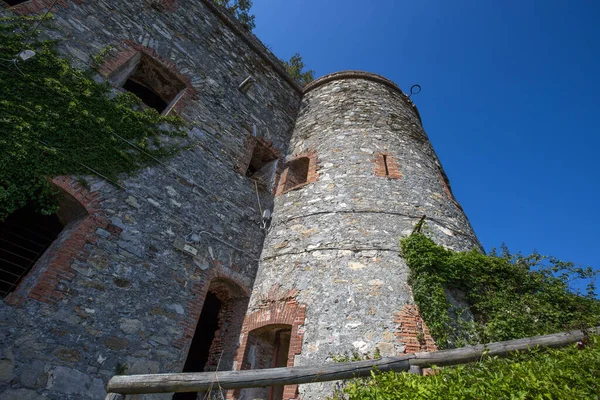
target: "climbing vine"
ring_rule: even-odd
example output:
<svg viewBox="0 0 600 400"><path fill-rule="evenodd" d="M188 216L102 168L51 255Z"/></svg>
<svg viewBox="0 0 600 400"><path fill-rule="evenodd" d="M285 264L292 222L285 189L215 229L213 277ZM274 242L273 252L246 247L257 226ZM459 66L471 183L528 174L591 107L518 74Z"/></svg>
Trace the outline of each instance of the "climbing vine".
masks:
<svg viewBox="0 0 600 400"><path fill-rule="evenodd" d="M176 152L176 146L168 144L167 138L182 135L182 121L179 117L162 116L154 109L141 107L140 99L129 93L115 93L106 82L96 82L93 71L74 69L67 60L59 56L56 42L40 39L36 34L30 40L32 25L38 18L24 17L0 17L0 220L27 203L33 203L40 212L48 214L56 211L56 194L49 178L61 175L82 175L101 174L114 181L119 174L133 172L152 160L148 154L158 158ZM17 55L25 49L35 50L35 56L25 60L19 60ZM93 57L92 62L100 62L99 57Z"/></svg>
<svg viewBox="0 0 600 400"><path fill-rule="evenodd" d="M454 252L436 244L424 234L416 233L401 241L402 254L409 267L409 283L412 287L414 299L437 344L442 348L514 339L557 332L570 329L600 325L600 302L596 297L594 279L599 274L591 268L582 268L570 263L535 253L531 255L512 254L504 247L499 255L494 251L487 255L474 250L470 252ZM568 285L575 279L582 279L590 281L585 294L573 292ZM466 307L462 309L450 302L450 296L456 299L461 298Z"/></svg>

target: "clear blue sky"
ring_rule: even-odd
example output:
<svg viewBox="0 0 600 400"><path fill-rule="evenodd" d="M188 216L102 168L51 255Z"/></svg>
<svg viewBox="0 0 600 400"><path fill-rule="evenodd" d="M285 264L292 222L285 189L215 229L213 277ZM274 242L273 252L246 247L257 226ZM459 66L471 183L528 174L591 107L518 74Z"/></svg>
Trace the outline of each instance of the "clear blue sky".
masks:
<svg viewBox="0 0 600 400"><path fill-rule="evenodd" d="M597 155L600 145L600 4L598 0L544 1L518 0L487 1L473 0L382 0L378 1L336 0L254 0L253 12L256 16L256 34L281 58L288 59L294 52L300 52L308 66L316 71L316 77L340 70L355 69L378 73L392 79L406 92L414 82L422 85L423 91L413 98L419 108L425 128L449 176L454 193L466 212L486 251L505 242L511 250L529 253L535 250L600 269L600 166Z"/></svg>

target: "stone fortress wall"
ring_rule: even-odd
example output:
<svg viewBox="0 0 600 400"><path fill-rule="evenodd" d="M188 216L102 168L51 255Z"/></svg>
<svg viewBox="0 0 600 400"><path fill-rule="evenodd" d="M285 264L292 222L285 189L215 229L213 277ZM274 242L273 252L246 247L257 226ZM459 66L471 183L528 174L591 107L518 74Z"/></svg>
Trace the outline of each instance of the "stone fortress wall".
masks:
<svg viewBox="0 0 600 400"><path fill-rule="evenodd" d="M187 148L163 164L155 164L119 182L125 190L91 175L89 191L71 178L55 178L55 183L86 210L87 215L70 223L17 289L0 304L0 398L14 398L103 399L106 381L117 373L148 373L181 371L209 288L225 303L211 354L222 354L220 369L230 369L264 239L255 183L244 175L253 148L258 143L278 154L286 153L302 93L286 75L272 67L276 59L236 22L210 8L210 1L64 0L53 11L53 29L43 33L62 40L59 49L77 65L88 68L92 57L106 46L114 46L100 71L110 80L141 54L151 57L185 83L185 91L174 107L192 126L181 145ZM34 0L2 11L2 15L44 13L51 2ZM272 208L272 190L258 187L262 208ZM184 253L176 247L185 237L198 255ZM237 88L250 75L256 81L245 93ZM212 357L206 367L214 369L219 359Z"/></svg>
<svg viewBox="0 0 600 400"><path fill-rule="evenodd" d="M108 79L118 92L126 78L145 68L162 76L178 88L166 111L177 112L191 124L187 138L180 140L182 151L172 158L146 168L114 185L99 177L89 176L89 190L70 177L56 177L53 183L65 193L61 209L78 208L62 232L17 288L0 302L0 398L103 399L105 382L113 375L183 371L196 334L203 329L206 309L214 310L215 332L208 349L205 371L316 364L332 360L329 356L352 352L389 355L434 347L432 340L418 341L426 330L411 299L406 267L398 253L400 236L408 234L424 213L435 240L457 250L479 247L468 220L453 197L446 176L424 132L416 108L394 83L376 75L349 71L323 77L302 90L287 76L274 56L255 37L213 5L211 0L61 0L53 11L53 29L44 33L61 40L60 49L77 66L89 68L92 57L108 46L114 47L99 69L99 78ZM322 398L319 385L228 392L228 398ZM2 15L41 13L52 3L48 0L31 0L10 8L1 0ZM268 229L261 229L261 210L273 210L273 220ZM170 92L164 81L155 82L158 94ZM171 399L171 395L138 396L138 398ZM249 76L252 83L239 87Z"/></svg>

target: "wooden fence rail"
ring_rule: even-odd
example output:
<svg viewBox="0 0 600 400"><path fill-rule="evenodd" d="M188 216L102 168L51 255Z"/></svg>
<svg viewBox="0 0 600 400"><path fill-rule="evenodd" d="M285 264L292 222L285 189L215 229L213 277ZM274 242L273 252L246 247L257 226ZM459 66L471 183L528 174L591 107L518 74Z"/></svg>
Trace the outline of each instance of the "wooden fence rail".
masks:
<svg viewBox="0 0 600 400"><path fill-rule="evenodd" d="M108 383L108 394L105 400L122 400L125 394L141 394L179 392L201 392L217 387L225 389L261 387L329 381L369 376L371 371L376 368L381 372L394 371L407 371L411 369L429 367L433 365L444 366L467 363L479 360L484 353L491 356L504 356L516 351L527 351L536 347L563 347L581 340L585 337L582 331L572 331L494 343L433 352L423 352L404 356L362 361L329 364L316 367L307 366L251 370L190 373L179 373L115 376ZM600 327L590 329L596 333L600 333Z"/></svg>

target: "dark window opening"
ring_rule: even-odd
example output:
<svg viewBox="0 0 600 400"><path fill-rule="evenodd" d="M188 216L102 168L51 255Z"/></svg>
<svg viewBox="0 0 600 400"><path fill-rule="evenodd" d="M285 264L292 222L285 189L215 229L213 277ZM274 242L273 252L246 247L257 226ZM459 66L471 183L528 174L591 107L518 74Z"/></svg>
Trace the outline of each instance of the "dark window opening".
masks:
<svg viewBox="0 0 600 400"><path fill-rule="evenodd" d="M245 355L242 369L259 369L284 367L288 366L289 351L291 338L291 326L287 325L270 325L258 329L249 333ZM243 390L248 398L265 398L269 400L282 400L283 396L284 386L273 386L275 387L248 389Z"/></svg>
<svg viewBox="0 0 600 400"><path fill-rule="evenodd" d="M209 292L206 297L187 357L183 370L183 372L203 372L209 358L211 346L216 332L219 328L219 316L223 304L214 293ZM173 400L196 400L197 396L197 392L187 392L185 393L177 393L173 396Z"/></svg>
<svg viewBox="0 0 600 400"><path fill-rule="evenodd" d="M26 206L16 211L0 223L0 296L4 297L15 290L24 277L28 274L39 259L65 227L57 215L44 215L37 213L33 206Z"/></svg>
<svg viewBox="0 0 600 400"><path fill-rule="evenodd" d="M387 155L383 154L385 155L382 155L383 159L383 163L385 168L385 175L388 176L389 176L389 170L387 160Z"/></svg>
<svg viewBox="0 0 600 400"><path fill-rule="evenodd" d="M30 0L2 0L10 6L13 6L21 4Z"/></svg>
<svg viewBox="0 0 600 400"><path fill-rule="evenodd" d="M151 89L128 78L123 87L124 89L134 94L141 99L144 104L150 107L156 109L160 114L167 108L168 104L155 92Z"/></svg>
<svg viewBox="0 0 600 400"><path fill-rule="evenodd" d="M259 179L263 178L268 172L267 170L274 165L273 161L277 160L277 155L268 147L261 142L257 141L252 153L252 157L245 173L246 177L254 178Z"/></svg>
<svg viewBox="0 0 600 400"><path fill-rule="evenodd" d="M142 52L139 61L135 65L132 72L128 75L123 83L122 87L126 90L131 92L141 99L143 103L161 113L168 110L186 87L186 84L173 72L156 60Z"/></svg>
<svg viewBox="0 0 600 400"><path fill-rule="evenodd" d="M299 185L306 183L308 180L308 176L310 160L308 157L302 157L291 161L288 163L286 180L283 191L287 191Z"/></svg>

